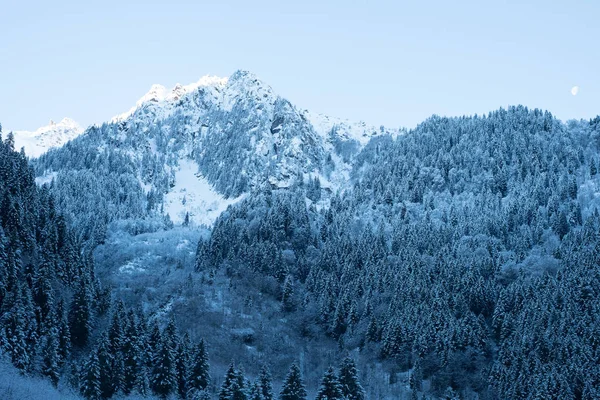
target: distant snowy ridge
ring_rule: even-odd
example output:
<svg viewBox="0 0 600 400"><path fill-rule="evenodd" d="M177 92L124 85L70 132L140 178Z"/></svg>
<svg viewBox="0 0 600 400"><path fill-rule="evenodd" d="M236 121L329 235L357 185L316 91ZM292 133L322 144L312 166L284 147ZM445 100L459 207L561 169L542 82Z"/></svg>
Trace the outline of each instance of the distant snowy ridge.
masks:
<svg viewBox="0 0 600 400"><path fill-rule="evenodd" d="M51 120L49 124L32 132L28 131L17 131L13 132L15 140L15 148L18 149L24 147L26 155L33 158L38 157L50 149L62 146L69 141L77 137L84 132L80 125L70 118L63 118L60 122L56 123Z"/></svg>

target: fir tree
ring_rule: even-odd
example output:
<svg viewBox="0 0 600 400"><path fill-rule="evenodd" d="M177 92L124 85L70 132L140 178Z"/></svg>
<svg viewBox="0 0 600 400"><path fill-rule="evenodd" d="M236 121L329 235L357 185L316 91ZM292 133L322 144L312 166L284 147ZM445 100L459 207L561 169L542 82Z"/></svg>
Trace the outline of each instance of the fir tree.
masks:
<svg viewBox="0 0 600 400"><path fill-rule="evenodd" d="M232 388L233 384L238 378L237 372L235 368L235 364L232 362L226 372L224 380L222 384L221 389L219 395L219 400L232 400L233 392Z"/></svg>
<svg viewBox="0 0 600 400"><path fill-rule="evenodd" d="M317 395L316 400L332 400L343 399L344 397L341 386L336 375L333 367L329 367L329 368L323 377L320 388Z"/></svg>
<svg viewBox="0 0 600 400"><path fill-rule="evenodd" d="M196 347L191 364L190 374L188 378L188 384L190 389L201 390L207 389L210 382L208 355L204 340L200 340Z"/></svg>
<svg viewBox="0 0 600 400"><path fill-rule="evenodd" d="M272 380L270 372L266 365L263 365L261 369L259 379L259 383L261 391L262 396L264 400L273 400L274 398L272 384Z"/></svg>
<svg viewBox="0 0 600 400"><path fill-rule="evenodd" d="M265 399L262 393L262 389L260 384L261 383L257 381L252 384L250 388L249 393L248 400L263 400Z"/></svg>
<svg viewBox="0 0 600 400"><path fill-rule="evenodd" d="M100 376L100 367L97 350L93 350L82 369L82 375L80 379L80 392L87 400L97 400L101 399Z"/></svg>
<svg viewBox="0 0 600 400"><path fill-rule="evenodd" d="M160 397L165 398L176 390L177 386L173 350L170 345L170 341L165 338L161 341L158 351L153 358L153 368L150 383L152 389L155 394Z"/></svg>
<svg viewBox="0 0 600 400"><path fill-rule="evenodd" d="M232 383L229 390L230 393L228 399L231 400L247 400L247 397L245 391L244 378L240 371L238 371L238 377Z"/></svg>
<svg viewBox="0 0 600 400"><path fill-rule="evenodd" d="M22 371L29 367L31 360L27 340L28 336L27 317L25 310L25 305L23 300L24 290L19 290L17 287L14 302L8 313L2 317L4 328L4 346L14 366Z"/></svg>
<svg viewBox="0 0 600 400"><path fill-rule="evenodd" d="M177 385L177 392L181 398L185 398L187 394L188 388L188 372L190 363L190 359L189 348L190 347L189 338L186 333L183 338L179 341L176 354L175 361L175 365Z"/></svg>
<svg viewBox="0 0 600 400"><path fill-rule="evenodd" d="M134 386L133 392L134 392L144 397L149 396L151 393L149 377L148 371L146 365L140 366L138 374L136 376L136 380Z"/></svg>
<svg viewBox="0 0 600 400"><path fill-rule="evenodd" d="M98 347L98 353L97 351L100 373L100 391L103 398L110 398L117 391L116 382L117 384L117 379L114 368L114 356L110 351L110 343L107 334L104 334L100 340Z"/></svg>
<svg viewBox="0 0 600 400"><path fill-rule="evenodd" d="M148 356L146 360L148 366L152 366L153 357L160 351L162 344L162 334L159 326L156 320L152 324L148 337L147 348Z"/></svg>
<svg viewBox="0 0 600 400"><path fill-rule="evenodd" d="M177 348L178 342L178 338L177 329L175 324L174 319L171 318L168 323L164 330L162 335L163 339L167 344L171 350L171 351L175 352Z"/></svg>
<svg viewBox="0 0 600 400"><path fill-rule="evenodd" d="M41 264L37 269L33 278L33 298L41 313L38 323L46 325L45 324L51 323L48 319L52 316L52 312L54 308L53 291L51 284L52 281L51 272L52 267L50 261L45 257Z"/></svg>
<svg viewBox="0 0 600 400"><path fill-rule="evenodd" d="M70 354L71 348L70 330L68 322L64 308L64 303L62 299L60 299L56 310L55 317L55 322L59 325L57 326L58 334L58 352L60 359L61 366L68 358Z"/></svg>
<svg viewBox="0 0 600 400"><path fill-rule="evenodd" d="M60 377L59 366L60 357L59 356L59 345L57 336L59 332L53 327L46 336L46 341L43 350L43 363L41 371L43 375L48 377L53 385L57 386Z"/></svg>
<svg viewBox="0 0 600 400"><path fill-rule="evenodd" d="M110 352L115 355L121 352L124 340L124 335L125 315L123 302L117 302L112 315L110 326L108 332L108 336L110 348Z"/></svg>
<svg viewBox="0 0 600 400"><path fill-rule="evenodd" d="M355 362L351 357L346 357L342 362L340 366L339 377L339 381L344 398L350 400L365 400L365 392L358 379L358 373Z"/></svg>
<svg viewBox="0 0 600 400"><path fill-rule="evenodd" d="M307 395L299 367L295 362L291 367L285 380L281 391L279 396L280 400L305 400Z"/></svg>
<svg viewBox="0 0 600 400"><path fill-rule="evenodd" d="M122 350L122 354L124 367L123 380L123 391L125 395L129 395L135 388L138 375L143 365L143 361L142 354L139 342L139 337L140 333L133 314L131 311L128 317L127 325L125 329L126 332L123 339Z"/></svg>
<svg viewBox="0 0 600 400"><path fill-rule="evenodd" d="M71 341L73 345L81 348L85 346L88 342L92 327L92 318L91 295L86 279L81 279L78 289L71 304L69 315L69 320Z"/></svg>
<svg viewBox="0 0 600 400"><path fill-rule="evenodd" d="M282 306L284 311L288 312L292 311L295 307L294 300L294 296L293 279L289 274L285 279L283 286L282 293Z"/></svg>

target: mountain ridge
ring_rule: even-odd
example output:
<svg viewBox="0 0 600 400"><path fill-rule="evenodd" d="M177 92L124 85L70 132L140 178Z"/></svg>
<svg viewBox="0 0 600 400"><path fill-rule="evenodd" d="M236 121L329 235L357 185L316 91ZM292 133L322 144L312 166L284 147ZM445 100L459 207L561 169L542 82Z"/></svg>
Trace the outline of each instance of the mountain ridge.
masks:
<svg viewBox="0 0 600 400"><path fill-rule="evenodd" d="M348 182L352 159L371 138L386 134L394 136L400 134L401 130L388 130L313 113L299 108L278 94L267 84L249 71L235 71L228 79L207 75L188 85L177 84L171 90L155 83L133 108L100 125L93 125L64 148L55 149L43 158L67 157L73 160L67 153L95 151L87 157L97 158L101 153L116 153L128 159L144 193L159 192L159 202L168 201L160 207L177 223L182 223L188 215L196 223L210 224L223 209L236 199L264 184L277 188L289 187L312 177L319 179L321 186L333 192L343 188ZM44 172L47 178L40 178L41 182L48 181L68 164L55 162Z"/></svg>

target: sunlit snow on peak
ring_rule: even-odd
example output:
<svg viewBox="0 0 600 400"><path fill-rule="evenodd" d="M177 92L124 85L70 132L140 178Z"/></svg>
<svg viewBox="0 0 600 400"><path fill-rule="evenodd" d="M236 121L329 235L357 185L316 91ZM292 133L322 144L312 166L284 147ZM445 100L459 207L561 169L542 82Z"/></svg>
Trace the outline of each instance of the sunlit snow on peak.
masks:
<svg viewBox="0 0 600 400"><path fill-rule="evenodd" d="M182 98L185 95L201 87L224 87L228 81L228 77L220 77L208 75L202 77L196 82L185 85L178 83L170 90L164 86L159 84L152 85L149 91L136 102L136 105L126 112L118 115L112 118L112 122L116 122L124 120L130 116L139 108L148 103L175 102Z"/></svg>

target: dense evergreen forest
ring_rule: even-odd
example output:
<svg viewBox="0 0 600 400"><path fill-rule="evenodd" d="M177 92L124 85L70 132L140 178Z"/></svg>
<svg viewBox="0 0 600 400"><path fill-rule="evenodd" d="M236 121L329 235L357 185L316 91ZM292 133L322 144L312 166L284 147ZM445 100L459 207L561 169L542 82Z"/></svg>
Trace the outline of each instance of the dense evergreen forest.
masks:
<svg viewBox="0 0 600 400"><path fill-rule="evenodd" d="M15 152L11 133L0 141L0 347L6 359L27 376L43 375L61 390L74 390L87 399L158 396L188 399L341 399L387 398L600 399L600 147L600 120L560 122L548 112L517 106L480 116L452 118L433 116L402 136L374 136L362 150L334 149L334 157L346 158L352 166L347 185L333 193L316 173L296 173L291 185L280 187L262 179L241 182L236 173L217 173L229 159L241 170L234 148L245 140L234 134L221 139L221 160L197 156L200 169L214 167L207 180L233 196L247 189L247 195L220 215L211 228L183 225L182 230L203 229L191 267L183 261L160 276L166 291L173 278L181 281L176 291L177 307L141 287L147 281L109 280L107 238L121 228L132 236L175 231L161 204L172 179L163 167L178 162L145 152L135 164L118 149L97 148L105 132L133 129L116 123L90 128L87 134L29 164L24 152ZM229 292L241 308L238 319L263 318L257 323L274 327L262 330L261 356L254 354L257 329L234 334L245 337L235 352L219 338L224 321L197 318L195 301L213 291L216 297ZM36 186L35 178L51 170L60 172L52 183ZM326 347L333 365L309 364ZM279 347L279 331L285 326L297 335ZM164 138L156 146L185 146L185 138ZM314 163L332 168L333 160L319 153ZM165 134L161 127L154 126L156 133L142 131L153 139ZM377 366L381 380L363 379ZM133 241L117 235L124 252ZM128 140L143 141L142 132L134 131Z"/></svg>
<svg viewBox="0 0 600 400"><path fill-rule="evenodd" d="M268 366L264 365L256 381L250 382L232 362L219 389L211 384L207 346L203 340L193 344L187 334L180 334L172 318L162 328L157 317L150 321L141 310L127 308L106 290L95 276L92 258L56 209L53 196L47 185L36 187L33 171L24 153L14 151L14 138L10 132L4 141L0 134L0 197L2 201L0 220L0 354L22 374L44 376L56 387L63 380L67 390L77 390L84 398L93 400L127 396L192 399L210 399L215 391L221 399L267 400L275 398ZM317 399L341 398L364 399L364 392L358 380L354 359L346 358L340 365L338 374L332 369L325 375ZM280 398L289 400L306 399L303 379L297 366L293 363L282 387ZM18 396L7 382L0 383L0 393L7 398ZM45 392L34 392L31 396L43 396Z"/></svg>
<svg viewBox="0 0 600 400"><path fill-rule="evenodd" d="M427 380L431 393L448 396L476 392L483 398L564 398L591 399L599 397L600 378L598 341L600 280L600 216L598 212L598 154L600 119L564 125L547 112L514 107L479 117L448 118L432 117L408 134L394 140L388 137L373 138L354 163L352 188L333 197L330 208L306 207L304 198L312 192L310 185L290 191L265 190L225 213L217 220L210 239L199 243L197 269L203 271L225 267L231 275L257 271L281 282L280 294L286 312L301 314L299 326L310 337L310 327L317 325L346 349L358 348L392 362L397 371L410 371L410 387L416 397Z"/></svg>

